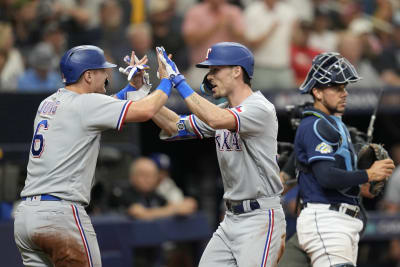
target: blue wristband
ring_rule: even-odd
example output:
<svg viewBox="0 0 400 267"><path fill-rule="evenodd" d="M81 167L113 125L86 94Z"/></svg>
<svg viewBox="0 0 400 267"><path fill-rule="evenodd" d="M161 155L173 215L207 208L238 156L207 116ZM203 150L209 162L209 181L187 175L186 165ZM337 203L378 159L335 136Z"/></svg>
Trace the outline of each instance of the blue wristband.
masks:
<svg viewBox="0 0 400 267"><path fill-rule="evenodd" d="M118 99L122 100L126 100L127 98L127 92L134 91L138 90L134 87L129 83L128 83L126 87L121 90L116 94L115 95Z"/></svg>
<svg viewBox="0 0 400 267"><path fill-rule="evenodd" d="M174 76L176 75L170 75L170 79L172 82L175 88L176 87L182 82L185 81L185 77L181 74L177 74L179 75Z"/></svg>
<svg viewBox="0 0 400 267"><path fill-rule="evenodd" d="M171 91L172 87L172 83L169 79L165 78L163 78L160 83L156 89L156 90L160 90L164 92L169 98Z"/></svg>
<svg viewBox="0 0 400 267"><path fill-rule="evenodd" d="M176 88L184 100L185 99L194 93L194 90L189 86L185 80L181 80L176 86Z"/></svg>

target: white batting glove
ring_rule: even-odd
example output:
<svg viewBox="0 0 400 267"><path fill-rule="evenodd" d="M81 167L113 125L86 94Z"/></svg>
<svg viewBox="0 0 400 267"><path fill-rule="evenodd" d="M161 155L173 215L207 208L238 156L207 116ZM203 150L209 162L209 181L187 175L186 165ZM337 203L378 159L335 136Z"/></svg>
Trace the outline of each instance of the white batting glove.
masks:
<svg viewBox="0 0 400 267"><path fill-rule="evenodd" d="M134 75L143 70L149 69L149 66L147 65L143 65L131 66L131 65L125 68L120 67L119 70L122 73L126 75L127 75L127 80L130 82ZM125 56L124 58L124 62L125 62L128 64L130 64L130 58L129 56ZM135 54L135 61L139 61L138 59Z"/></svg>
<svg viewBox="0 0 400 267"><path fill-rule="evenodd" d="M145 71L144 70L143 79L143 83L142 87L134 91L130 91L126 93L126 100L130 100L135 102L140 100L148 95L152 86L152 84L150 84L149 74ZM138 65L136 66L129 66L125 68L120 67L119 70L123 74L127 75L127 80L130 81L134 76L134 75L143 70L149 69L149 66L145 65ZM125 63L130 64L130 56L126 55L123 59ZM135 62L138 62L139 60L135 54Z"/></svg>
<svg viewBox="0 0 400 267"><path fill-rule="evenodd" d="M162 47L156 47L157 51L162 55L159 57L161 61L165 67L169 78L172 82L174 86L176 86L185 79L183 75L181 74L180 73L176 65L168 56L164 48Z"/></svg>

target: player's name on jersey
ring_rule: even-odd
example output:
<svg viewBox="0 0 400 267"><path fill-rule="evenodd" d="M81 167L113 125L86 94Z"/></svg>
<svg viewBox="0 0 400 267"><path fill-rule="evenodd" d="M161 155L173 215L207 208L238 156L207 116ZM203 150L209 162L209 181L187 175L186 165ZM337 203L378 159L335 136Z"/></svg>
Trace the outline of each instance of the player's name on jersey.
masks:
<svg viewBox="0 0 400 267"><path fill-rule="evenodd" d="M55 114L60 103L60 101L54 101L48 100L50 101L45 101L42 105L38 110L38 114L43 115L53 115Z"/></svg>

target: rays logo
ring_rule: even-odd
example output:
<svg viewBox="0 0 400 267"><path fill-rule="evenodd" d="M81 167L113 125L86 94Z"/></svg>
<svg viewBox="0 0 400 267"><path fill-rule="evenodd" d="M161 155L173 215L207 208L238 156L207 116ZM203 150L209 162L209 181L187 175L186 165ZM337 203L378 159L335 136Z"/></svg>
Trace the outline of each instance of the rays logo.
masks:
<svg viewBox="0 0 400 267"><path fill-rule="evenodd" d="M316 151L317 151L321 153L322 154L327 154L332 152L333 151L332 146L329 145L324 142L321 143L316 146L315 152Z"/></svg>
<svg viewBox="0 0 400 267"><path fill-rule="evenodd" d="M209 57L210 52L211 54L212 49L210 47L207 51L206 58L207 61Z"/></svg>

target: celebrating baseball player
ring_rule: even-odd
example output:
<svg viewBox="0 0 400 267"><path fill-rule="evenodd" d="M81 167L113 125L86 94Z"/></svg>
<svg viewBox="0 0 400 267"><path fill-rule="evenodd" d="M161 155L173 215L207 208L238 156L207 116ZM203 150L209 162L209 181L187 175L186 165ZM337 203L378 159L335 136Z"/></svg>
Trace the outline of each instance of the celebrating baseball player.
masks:
<svg viewBox="0 0 400 267"><path fill-rule="evenodd" d="M284 248L286 222L280 202L280 195L283 188L279 178L279 169L277 163L277 138L278 124L274 106L258 91L252 92L250 81L253 75L254 58L252 53L244 46L238 43L222 42L214 45L208 49L206 60L196 65L200 68L210 68L201 87L215 98L225 97L228 101L217 106L200 96L190 88L174 63L165 52L163 61L172 82L193 114L186 116L181 116L164 107L152 118L162 130L160 134L161 139L171 140L191 138L214 138L225 192L223 196L227 211L224 219L208 244L200 260L200 267L241 266L275 266Z"/></svg>
<svg viewBox="0 0 400 267"><path fill-rule="evenodd" d="M298 181L304 208L297 219L297 231L299 244L310 257L312 266L325 267L331 266L342 267L356 266L359 234L363 227L363 223L360 217L360 201L359 197L360 185L369 182L383 180L390 176L394 168L393 160L388 159L375 161L371 167L365 170L357 170L357 157L347 129L340 117L334 114L341 114L345 111L347 94L346 84L357 82L360 78L352 64L337 53L322 53L314 58L311 69L300 88L301 93L305 94L310 93L314 100L314 105L303 112L304 117L301 122L296 133L295 142L295 149L298 171L299 169Z"/></svg>
<svg viewBox="0 0 400 267"><path fill-rule="evenodd" d="M148 120L166 103L172 87L170 79L162 79L160 84L153 93L136 103L126 99L129 93L145 86L144 71L147 59L135 60L133 51L130 66L122 70L131 80L127 87L113 97L104 95L108 81L107 69L117 67L105 60L103 50L95 46L78 46L67 51L61 59L60 68L66 85L40 103L34 122L34 133L29 158L25 187L21 193L22 201L15 214L15 241L21 253L24 266L55 266L84 267L101 266L101 260L97 239L90 220L84 208L90 202L90 193L94 180L94 173L100 145L101 132L107 129L115 129L120 130L124 122L139 122ZM161 76L164 69L160 69Z"/></svg>

